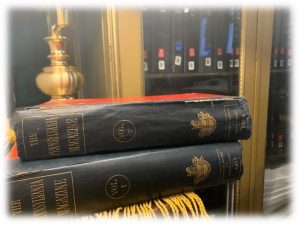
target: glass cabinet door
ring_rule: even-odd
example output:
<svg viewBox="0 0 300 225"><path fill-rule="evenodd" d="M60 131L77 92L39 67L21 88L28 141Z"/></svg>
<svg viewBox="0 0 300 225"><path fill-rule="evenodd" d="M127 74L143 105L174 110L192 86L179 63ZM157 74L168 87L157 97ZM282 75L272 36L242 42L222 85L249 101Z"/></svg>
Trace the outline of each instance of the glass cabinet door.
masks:
<svg viewBox="0 0 300 225"><path fill-rule="evenodd" d="M287 215L290 213L289 208L290 204L291 184L292 177L290 172L291 168L290 157L291 151L289 143L290 143L290 127L291 121L290 110L290 85L290 81L292 62L291 35L291 27L292 21L289 9L276 8L274 11L273 24L272 53L271 57L270 74L269 103L268 116L267 139L265 165L265 172L263 209L264 215L280 214Z"/></svg>
<svg viewBox="0 0 300 225"><path fill-rule="evenodd" d="M162 9L143 9L143 16L144 64L145 90L145 95L169 94L198 92L228 95L238 95L239 58L240 50L240 40L241 8L235 8L214 9L206 8L172 8Z"/></svg>
<svg viewBox="0 0 300 225"><path fill-rule="evenodd" d="M205 8L158 8L156 9L150 8L142 10L143 28L143 59L145 90L145 95L156 95L167 94L190 93L199 92L226 95L239 95L240 42L241 32L241 8L225 8L221 9ZM233 197L232 184L222 185L198 191L203 200L210 214L229 214L233 208L231 204Z"/></svg>

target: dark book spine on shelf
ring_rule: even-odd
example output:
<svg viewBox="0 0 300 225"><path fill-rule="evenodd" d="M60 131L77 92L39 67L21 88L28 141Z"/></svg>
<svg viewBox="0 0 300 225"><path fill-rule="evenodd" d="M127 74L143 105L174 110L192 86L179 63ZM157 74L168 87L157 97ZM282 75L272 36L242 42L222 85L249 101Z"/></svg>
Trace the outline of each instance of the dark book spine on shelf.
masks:
<svg viewBox="0 0 300 225"><path fill-rule="evenodd" d="M277 9L274 10L273 29L272 47L271 64L271 69L275 70L278 69L279 69L279 57L280 45L281 27L281 14L279 10Z"/></svg>
<svg viewBox="0 0 300 225"><path fill-rule="evenodd" d="M287 31L286 33L287 39L287 54L286 65L287 69L290 69L292 66L293 61L292 56L292 25L292 19L290 13L290 11L287 11L287 20L286 24L287 28L286 27Z"/></svg>
<svg viewBox="0 0 300 225"><path fill-rule="evenodd" d="M234 23L233 27L234 31L233 38L233 48L234 46L233 53L234 58L233 65L233 71L237 72L238 70L239 72L240 62L240 47L241 29L241 9L239 8L235 8L234 11Z"/></svg>
<svg viewBox="0 0 300 225"><path fill-rule="evenodd" d="M201 143L246 139L251 135L251 119L245 99L241 97L227 97L218 99L205 99L152 102L147 102L120 104L81 105L49 109L31 109L18 112L18 119L15 126L19 156L21 160L31 160L47 158L67 157L65 156L92 154L102 152L124 151L130 149L137 149L141 148L186 145Z"/></svg>
<svg viewBox="0 0 300 225"><path fill-rule="evenodd" d="M213 59L214 48L213 43L214 45L214 20L213 11L209 9L207 10L201 10L200 13L199 36L199 55L198 53L199 59L199 66L198 71L202 73L208 73L213 72L214 64L214 57Z"/></svg>
<svg viewBox="0 0 300 225"><path fill-rule="evenodd" d="M226 58L225 62L227 70L226 71L230 72L235 71L234 68L234 46L235 48L234 41L235 22L235 13L234 8L232 8L228 10L228 14L229 18L228 25L227 39L226 48Z"/></svg>
<svg viewBox="0 0 300 225"><path fill-rule="evenodd" d="M199 25L199 16L195 10L189 10L184 13L185 16L184 21L185 24L184 29L185 48L184 51L184 72L197 72L198 70L198 45Z"/></svg>
<svg viewBox="0 0 300 225"><path fill-rule="evenodd" d="M286 11L284 10L282 10L280 11L281 15L281 25L280 40L279 57L279 69L282 70L286 69L286 65L287 45L287 40L286 33L287 29L286 18Z"/></svg>
<svg viewBox="0 0 300 225"><path fill-rule="evenodd" d="M182 10L175 10L173 11L172 12L172 33L171 38L172 36L171 60L172 72L176 73L180 73L184 72L184 21L184 11Z"/></svg>
<svg viewBox="0 0 300 225"><path fill-rule="evenodd" d="M171 11L162 9L160 10L151 10L150 20L151 38L151 49L152 53L151 55L152 59L152 63L151 67L153 74L166 73L171 72Z"/></svg>
<svg viewBox="0 0 300 225"><path fill-rule="evenodd" d="M63 159L41 160L26 162L21 162L17 160L8 161L10 169L8 174L9 192L9 210L11 214L16 215L30 214L35 216L60 215L71 215L97 212L173 194L200 189L222 184L239 179L243 173L242 154L241 145L237 142L219 143L162 149L140 151L76 157L70 157Z"/></svg>
<svg viewBox="0 0 300 225"><path fill-rule="evenodd" d="M144 74L146 74L150 73L151 69L151 47L150 42L151 38L150 21L150 11L146 9L144 9L143 12L143 34L144 50L143 54L144 64Z"/></svg>
<svg viewBox="0 0 300 225"><path fill-rule="evenodd" d="M213 12L214 18L214 72L218 73L219 72L224 72L227 70L226 61L226 55L227 57L226 51L227 43L229 39L228 38L229 24L230 26L229 19L230 19L228 10L216 10Z"/></svg>

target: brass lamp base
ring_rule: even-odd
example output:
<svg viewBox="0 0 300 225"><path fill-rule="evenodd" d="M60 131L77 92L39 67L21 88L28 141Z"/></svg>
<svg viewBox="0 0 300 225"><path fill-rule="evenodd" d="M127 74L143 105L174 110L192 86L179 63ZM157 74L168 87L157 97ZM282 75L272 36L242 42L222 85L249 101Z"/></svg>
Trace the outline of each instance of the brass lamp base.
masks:
<svg viewBox="0 0 300 225"><path fill-rule="evenodd" d="M39 89L44 93L48 95L53 99L61 99L74 98L74 96L79 90L83 84L84 78L82 74L78 72L76 68L72 66L50 66L44 68L42 72L36 77L36 82Z"/></svg>
<svg viewBox="0 0 300 225"><path fill-rule="evenodd" d="M57 24L51 26L51 36L45 38L45 41L49 44L50 54L48 57L51 61L51 65L47 67L43 68L43 70L36 78L36 83L39 89L44 93L48 95L53 99L63 99L74 98L76 94L82 86L84 81L84 77L75 67L68 65L67 60L68 56L65 51L66 47L66 44L69 39L61 34L61 30L68 25L68 11L59 9L57 11Z"/></svg>

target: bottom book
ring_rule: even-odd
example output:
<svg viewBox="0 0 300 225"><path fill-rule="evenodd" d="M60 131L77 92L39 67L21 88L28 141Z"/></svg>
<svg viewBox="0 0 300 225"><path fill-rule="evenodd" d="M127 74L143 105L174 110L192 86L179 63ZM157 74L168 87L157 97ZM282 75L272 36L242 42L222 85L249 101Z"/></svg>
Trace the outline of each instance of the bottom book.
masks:
<svg viewBox="0 0 300 225"><path fill-rule="evenodd" d="M9 166L8 180L9 184L9 210L12 215L24 214L38 216L55 215L70 215L92 213L174 194L186 192L221 184L239 179L243 172L241 145L237 142L226 142L192 146L128 152L74 157L26 162L22 162L17 159L13 160L8 160Z"/></svg>

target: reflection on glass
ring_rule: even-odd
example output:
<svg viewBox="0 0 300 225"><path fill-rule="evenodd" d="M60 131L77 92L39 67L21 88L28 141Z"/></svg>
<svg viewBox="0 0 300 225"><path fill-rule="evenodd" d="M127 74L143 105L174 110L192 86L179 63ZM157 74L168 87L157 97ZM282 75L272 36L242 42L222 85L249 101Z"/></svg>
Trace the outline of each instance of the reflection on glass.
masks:
<svg viewBox="0 0 300 225"><path fill-rule="evenodd" d="M290 88L289 83L290 73L290 69L292 65L292 50L290 44L291 40L291 23L290 12L285 9L275 9L274 13L272 50L271 61L270 88L269 93L269 104L268 121L267 136L266 159L265 164L266 166L265 175L263 209L265 215L280 214L287 215L291 212L289 211L291 188L291 166L289 157L290 155L290 139L290 127L291 119L289 110Z"/></svg>

